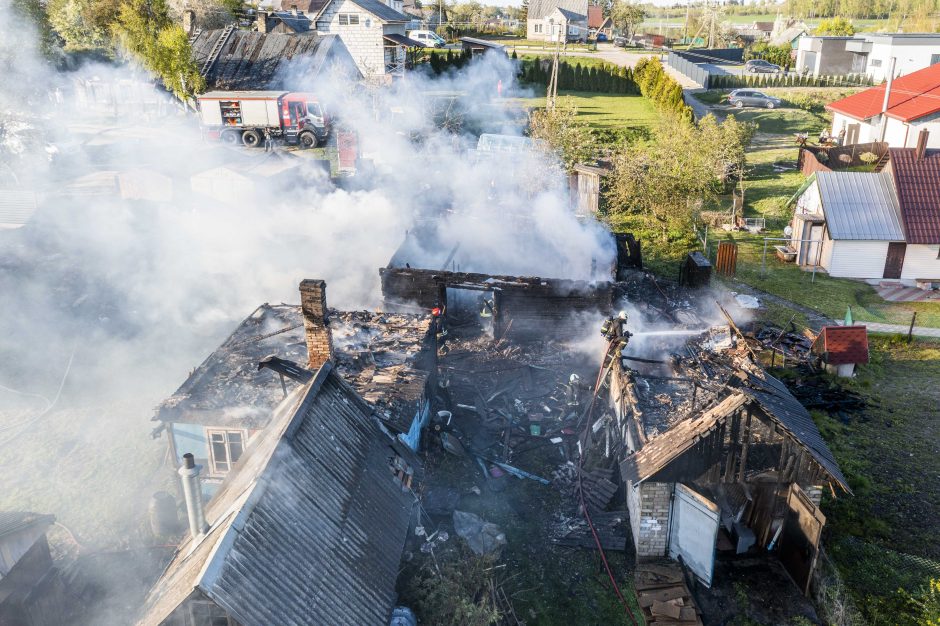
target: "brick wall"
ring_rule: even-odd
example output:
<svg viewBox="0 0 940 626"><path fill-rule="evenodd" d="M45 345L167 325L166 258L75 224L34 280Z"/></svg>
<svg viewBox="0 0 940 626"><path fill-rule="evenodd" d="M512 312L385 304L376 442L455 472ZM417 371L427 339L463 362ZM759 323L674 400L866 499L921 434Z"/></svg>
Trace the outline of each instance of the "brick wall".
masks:
<svg viewBox="0 0 940 626"><path fill-rule="evenodd" d="M628 484L628 503L635 545L638 558L663 556L666 552L668 537L670 506L672 483L660 483L644 482L635 490Z"/></svg>
<svg viewBox="0 0 940 626"><path fill-rule="evenodd" d="M326 281L306 279L300 283L301 304L303 316L308 355L308 367L312 370L316 371L327 361L332 359L333 355L331 331L328 325L326 298Z"/></svg>

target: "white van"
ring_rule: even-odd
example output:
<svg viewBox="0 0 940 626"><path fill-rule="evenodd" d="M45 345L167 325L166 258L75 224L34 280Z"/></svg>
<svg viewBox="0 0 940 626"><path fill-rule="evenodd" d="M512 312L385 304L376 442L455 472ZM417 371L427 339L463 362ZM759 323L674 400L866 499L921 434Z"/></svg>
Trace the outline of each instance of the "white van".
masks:
<svg viewBox="0 0 940 626"><path fill-rule="evenodd" d="M446 41L441 37L431 30L413 30L407 33L408 38L424 45L424 47L439 48L445 47Z"/></svg>

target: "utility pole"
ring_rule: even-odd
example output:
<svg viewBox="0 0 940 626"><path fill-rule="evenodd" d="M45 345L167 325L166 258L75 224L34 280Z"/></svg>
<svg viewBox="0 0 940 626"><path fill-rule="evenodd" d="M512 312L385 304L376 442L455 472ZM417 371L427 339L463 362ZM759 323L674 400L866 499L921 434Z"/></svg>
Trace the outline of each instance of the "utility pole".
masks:
<svg viewBox="0 0 940 626"><path fill-rule="evenodd" d="M886 113L889 107L889 103L895 70L896 59L895 57L891 57L889 65L889 70L881 114L881 121L879 137L879 142L883 142L886 133L887 119Z"/></svg>
<svg viewBox="0 0 940 626"><path fill-rule="evenodd" d="M551 20L549 21L550 31L553 37L556 37L552 68L549 82L547 90L547 98L546 107L548 111L554 111L557 97L557 89L561 43L561 37L556 35L554 22Z"/></svg>

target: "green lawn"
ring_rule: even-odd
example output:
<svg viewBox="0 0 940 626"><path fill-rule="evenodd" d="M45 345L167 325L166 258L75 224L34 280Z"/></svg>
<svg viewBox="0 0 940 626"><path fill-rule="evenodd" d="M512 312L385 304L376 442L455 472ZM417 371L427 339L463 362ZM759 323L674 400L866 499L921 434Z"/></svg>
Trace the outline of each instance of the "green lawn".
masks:
<svg viewBox="0 0 940 626"><path fill-rule="evenodd" d="M912 615L918 612L899 600L898 588L914 593L928 585L930 578L940 578L940 538L935 529L940 510L940 457L936 448L940 426L940 391L935 383L940 377L940 344L920 341L910 344L896 339L871 337L871 363L860 367L854 379L830 379L834 388L846 388L860 394L868 403L864 411L841 415L816 411L812 414L850 484L854 495L824 493L823 509L827 517L824 540L826 551L840 570L866 622L874 625L927 624ZM780 373L789 379L795 375L793 370Z"/></svg>
<svg viewBox="0 0 940 626"><path fill-rule="evenodd" d="M659 115L651 102L642 96L636 95L615 95L586 92L562 91L558 96L570 99L578 110L578 118L596 130L612 133L629 137L645 139L649 137L652 129L659 119ZM545 107L545 96L536 96L528 98L518 98L513 101L528 108Z"/></svg>
<svg viewBox="0 0 940 626"><path fill-rule="evenodd" d="M669 28L683 27L685 23L685 14L684 10L679 14L673 14L665 13L663 18L651 14L638 28L644 32L657 32L660 25ZM761 14L759 15L724 15L721 20L737 25L750 24L756 21L765 22L774 22L777 14ZM850 20L859 32L871 32L890 28L889 20L869 19L855 19ZM819 18L806 20L807 25L812 29L820 22Z"/></svg>

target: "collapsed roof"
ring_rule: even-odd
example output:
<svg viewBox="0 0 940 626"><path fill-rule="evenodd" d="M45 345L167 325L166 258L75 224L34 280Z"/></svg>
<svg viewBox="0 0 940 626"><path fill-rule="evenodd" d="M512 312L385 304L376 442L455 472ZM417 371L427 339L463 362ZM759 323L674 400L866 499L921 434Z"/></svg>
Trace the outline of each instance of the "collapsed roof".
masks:
<svg viewBox="0 0 940 626"><path fill-rule="evenodd" d="M267 303L257 307L207 359L195 369L177 391L158 406L153 419L164 422L227 426L254 429L263 427L270 418L270 413L285 396L279 377L271 371L258 368L258 363L270 354L304 365L308 362L301 306L284 304L272 305ZM422 389L429 373L421 366L429 348L427 344L431 319L429 315L380 313L363 311L345 312L331 310L330 317L337 371L398 430L407 430L410 403L417 397L414 392L416 387ZM298 386L295 381L285 380L288 391Z"/></svg>

